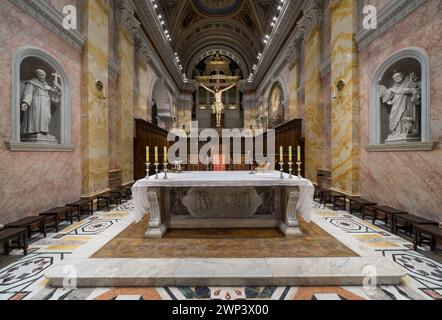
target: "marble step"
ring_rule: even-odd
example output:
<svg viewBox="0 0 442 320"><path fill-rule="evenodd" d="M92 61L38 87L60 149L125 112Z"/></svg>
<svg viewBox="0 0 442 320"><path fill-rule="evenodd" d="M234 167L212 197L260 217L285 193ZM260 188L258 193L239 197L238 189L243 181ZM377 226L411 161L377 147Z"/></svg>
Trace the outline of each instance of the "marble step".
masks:
<svg viewBox="0 0 442 320"><path fill-rule="evenodd" d="M343 258L279 258L257 259L86 259L66 261L62 264L54 266L45 275L51 287L63 287L67 284L79 287L135 287L218 286L361 286L367 283L373 284L374 279L377 285L399 285L406 274L404 269L383 257L345 257ZM375 277L372 281L367 281L367 275Z"/></svg>

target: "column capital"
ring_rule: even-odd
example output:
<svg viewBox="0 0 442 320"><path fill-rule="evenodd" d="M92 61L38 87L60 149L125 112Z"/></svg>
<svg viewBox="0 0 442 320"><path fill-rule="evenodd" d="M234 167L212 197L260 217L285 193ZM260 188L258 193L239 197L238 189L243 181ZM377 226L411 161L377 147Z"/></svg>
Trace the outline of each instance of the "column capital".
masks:
<svg viewBox="0 0 442 320"><path fill-rule="evenodd" d="M129 37L133 39L135 38L135 34L140 27L140 22L136 19L134 14L135 10L133 5L130 0L122 0L117 2L116 7L116 21L117 25L124 28L127 32Z"/></svg>
<svg viewBox="0 0 442 320"><path fill-rule="evenodd" d="M287 51L285 58L289 63L290 64L294 64L298 62L299 62L300 56L300 49L301 45L300 43L300 39L295 39L290 45Z"/></svg>
<svg viewBox="0 0 442 320"><path fill-rule="evenodd" d="M300 32L303 38L307 38L311 31L312 31L322 22L323 16L323 10L320 3L316 0L310 0L307 4L304 9L304 14L298 23L299 29L300 27Z"/></svg>

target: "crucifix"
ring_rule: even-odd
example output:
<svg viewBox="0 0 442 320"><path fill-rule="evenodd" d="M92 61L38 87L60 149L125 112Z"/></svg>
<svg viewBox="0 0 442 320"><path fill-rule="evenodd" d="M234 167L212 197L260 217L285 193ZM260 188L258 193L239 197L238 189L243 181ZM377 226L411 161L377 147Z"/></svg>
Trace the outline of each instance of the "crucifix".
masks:
<svg viewBox="0 0 442 320"><path fill-rule="evenodd" d="M61 76L58 73L54 72L56 73L52 73L52 75L54 78L53 84L56 89L60 89L61 87L59 81L60 78L61 80Z"/></svg>
<svg viewBox="0 0 442 320"><path fill-rule="evenodd" d="M223 106L222 101L222 94L236 86L236 82L230 86L226 88L221 90L218 86L215 87L215 91L209 88L202 83L201 82L201 86L208 91L214 94L215 98L215 103L216 121L216 125L217 127L221 127L221 122Z"/></svg>

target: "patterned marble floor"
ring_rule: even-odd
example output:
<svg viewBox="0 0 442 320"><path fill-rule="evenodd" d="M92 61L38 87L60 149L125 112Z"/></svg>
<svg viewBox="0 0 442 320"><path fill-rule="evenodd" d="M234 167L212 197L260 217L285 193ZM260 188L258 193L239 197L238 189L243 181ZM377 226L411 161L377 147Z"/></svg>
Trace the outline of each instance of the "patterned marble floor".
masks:
<svg viewBox="0 0 442 320"><path fill-rule="evenodd" d="M93 216L66 228L57 234L49 234L47 238L36 241L30 247L30 255L23 257L20 251L13 251L10 257L0 258L0 300L183 300L187 299L240 300L254 299L295 300L428 300L435 299L442 300L442 264L420 253L413 251L411 242L389 233L382 229L345 212L333 211L315 204L312 221L336 238L357 248L374 251L388 258L405 268L408 274L401 286L377 286L369 281L360 287L261 287L221 288L198 287L162 288L100 288L76 289L68 284L65 289L55 289L47 286L43 273L73 253L88 256L128 227L133 222L133 204L129 202L109 212L98 212ZM70 277L76 270L66 270ZM421 247L423 252L429 248Z"/></svg>

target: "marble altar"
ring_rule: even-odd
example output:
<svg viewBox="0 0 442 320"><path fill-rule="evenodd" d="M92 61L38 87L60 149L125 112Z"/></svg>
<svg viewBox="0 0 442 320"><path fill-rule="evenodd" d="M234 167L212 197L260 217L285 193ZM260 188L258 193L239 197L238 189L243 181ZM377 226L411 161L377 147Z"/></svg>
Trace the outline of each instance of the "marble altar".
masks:
<svg viewBox="0 0 442 320"><path fill-rule="evenodd" d="M145 215L150 214L149 224L145 237L162 237L168 228L262 228L279 227L285 236L296 236L302 234L299 228L297 213L309 224L310 220L314 190L313 184L308 180L295 177L291 179L285 174L284 179L280 179L280 172L275 171L263 173L251 174L241 171L227 171L225 172L200 172L168 173L168 179L164 179L164 173L160 174L158 180L153 176L137 181L132 190L136 207L137 220L141 221Z"/></svg>

